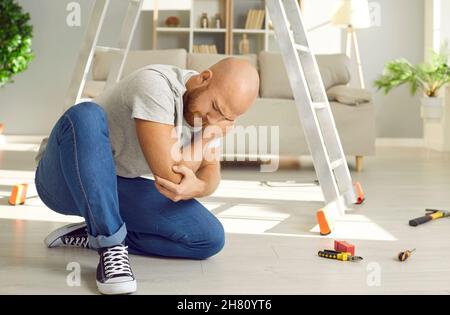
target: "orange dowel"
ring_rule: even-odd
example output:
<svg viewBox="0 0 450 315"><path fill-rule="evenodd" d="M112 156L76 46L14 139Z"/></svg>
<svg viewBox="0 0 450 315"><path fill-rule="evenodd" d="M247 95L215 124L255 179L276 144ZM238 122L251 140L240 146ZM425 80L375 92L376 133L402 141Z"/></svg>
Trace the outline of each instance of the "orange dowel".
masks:
<svg viewBox="0 0 450 315"><path fill-rule="evenodd" d="M9 200L9 204L12 205L20 205L25 203L26 196L27 192L28 184L18 184L13 187Z"/></svg>
<svg viewBox="0 0 450 315"><path fill-rule="evenodd" d="M320 209L317 213L317 219L319 226L320 230L320 234L325 236L326 235L330 234L332 230L332 228L331 224L327 218L325 213L323 209Z"/></svg>
<svg viewBox="0 0 450 315"><path fill-rule="evenodd" d="M361 184L358 182L356 182L355 187L355 191L357 198L356 204L362 204L365 200L365 196L363 191L362 188Z"/></svg>

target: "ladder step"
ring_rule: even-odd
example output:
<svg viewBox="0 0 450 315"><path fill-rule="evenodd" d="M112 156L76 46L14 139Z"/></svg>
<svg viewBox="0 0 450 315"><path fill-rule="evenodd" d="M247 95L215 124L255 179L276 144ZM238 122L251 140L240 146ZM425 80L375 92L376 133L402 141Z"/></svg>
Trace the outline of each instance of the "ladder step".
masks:
<svg viewBox="0 0 450 315"><path fill-rule="evenodd" d="M125 49L118 48L114 47L98 46L96 46L96 51L99 52L107 52L124 53L125 51Z"/></svg>
<svg viewBox="0 0 450 315"><path fill-rule="evenodd" d="M314 102L313 104L312 102L314 109L318 110L323 109L325 109L326 108L328 104L325 102Z"/></svg>
<svg viewBox="0 0 450 315"><path fill-rule="evenodd" d="M336 160L332 162L331 162L330 166L331 164L331 167L333 170L343 165L344 165L344 161L343 159L340 159Z"/></svg>
<svg viewBox="0 0 450 315"><path fill-rule="evenodd" d="M307 46L302 45L298 44L295 44L295 47L298 51L306 53L310 53L310 48Z"/></svg>

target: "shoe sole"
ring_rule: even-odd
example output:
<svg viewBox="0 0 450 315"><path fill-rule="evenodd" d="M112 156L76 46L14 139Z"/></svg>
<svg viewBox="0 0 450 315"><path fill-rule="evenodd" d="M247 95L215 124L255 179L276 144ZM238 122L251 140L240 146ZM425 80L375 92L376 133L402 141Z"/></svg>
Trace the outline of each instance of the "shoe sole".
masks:
<svg viewBox="0 0 450 315"><path fill-rule="evenodd" d="M113 295L130 294L136 292L137 288L137 285L136 280L132 280L134 281L128 281L124 282L114 283L107 284L96 281L97 285L98 288L101 293L105 295Z"/></svg>
<svg viewBox="0 0 450 315"><path fill-rule="evenodd" d="M75 223L59 228L52 232L46 237L44 241L45 245L49 248L58 247L56 246L52 246L52 245L56 240L69 233L80 228L81 227L87 225L84 223Z"/></svg>

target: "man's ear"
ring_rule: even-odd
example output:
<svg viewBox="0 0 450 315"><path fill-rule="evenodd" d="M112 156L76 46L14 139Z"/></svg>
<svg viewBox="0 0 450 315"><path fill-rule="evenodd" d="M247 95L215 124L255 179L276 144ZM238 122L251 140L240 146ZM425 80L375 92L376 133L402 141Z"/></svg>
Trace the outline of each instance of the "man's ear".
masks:
<svg viewBox="0 0 450 315"><path fill-rule="evenodd" d="M204 84L206 83L207 84L209 83L213 76L212 70L208 69L206 70L205 70L200 73L201 83Z"/></svg>

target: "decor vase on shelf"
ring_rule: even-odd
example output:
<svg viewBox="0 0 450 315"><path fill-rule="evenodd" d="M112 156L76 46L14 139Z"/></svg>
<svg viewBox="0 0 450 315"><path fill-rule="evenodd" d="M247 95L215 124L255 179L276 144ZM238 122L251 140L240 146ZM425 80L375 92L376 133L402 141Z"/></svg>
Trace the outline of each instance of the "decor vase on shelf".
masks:
<svg viewBox="0 0 450 315"><path fill-rule="evenodd" d="M220 14L218 12L215 16L215 18L214 22L215 28L219 29L222 28L222 19Z"/></svg>
<svg viewBox="0 0 450 315"><path fill-rule="evenodd" d="M242 56L243 55L249 54L250 50L248 37L247 34L244 33L242 38L240 42L239 43L239 52Z"/></svg>
<svg viewBox="0 0 450 315"><path fill-rule="evenodd" d="M180 23L180 19L176 16L169 16L165 21L166 26L171 27L178 27Z"/></svg>
<svg viewBox="0 0 450 315"><path fill-rule="evenodd" d="M200 24L201 28L208 28L209 26L209 22L207 13L202 13L200 20Z"/></svg>

